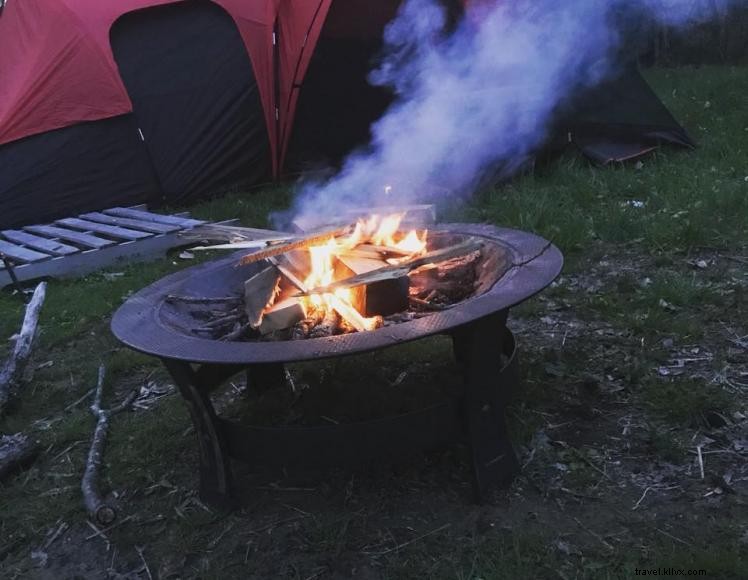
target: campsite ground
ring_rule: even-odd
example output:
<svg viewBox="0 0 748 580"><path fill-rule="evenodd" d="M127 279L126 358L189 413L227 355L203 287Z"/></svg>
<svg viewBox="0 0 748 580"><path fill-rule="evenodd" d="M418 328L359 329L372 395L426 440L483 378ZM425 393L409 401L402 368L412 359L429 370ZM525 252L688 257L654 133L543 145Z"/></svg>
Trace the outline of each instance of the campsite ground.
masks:
<svg viewBox="0 0 748 580"><path fill-rule="evenodd" d="M521 343L524 386L509 415L524 470L511 488L497 492L485 506L471 504L464 454L458 446L399 467L380 466L366 473L334 472L302 479L239 470L243 508L229 514L209 510L196 499L196 451L185 407L157 363L120 347L108 331L109 316L127 295L166 273L192 264L177 258L49 285L32 379L9 413L0 420L0 433L26 431L39 441L42 451L35 464L0 487L0 575L4 578L523 578L626 578L638 568L702 569L712 578L748 577L748 241L745 230L748 217L748 70L737 68L653 70L648 75L662 98L701 145L693 152L665 150L636 164L598 169L575 156L564 157L502 187L484 190L467 203L440 208L448 219L491 222L531 230L554 240L568 257L564 273L553 287L513 313L511 323ZM455 376L444 341L436 339L404 349L365 356L304 374L316 387L343 396L356 376L358 393L376 392L392 398ZM112 529L95 532L86 522L78 487L93 423L84 403L69 407L93 386L99 360L106 361L109 377L106 400L117 401L133 386L147 385L152 395L144 407L114 419L105 461L104 487L117 493L121 517ZM287 205L288 192L276 189L231 197L191 208L196 215L213 218L241 217L248 225L262 225L270 209ZM20 298L4 292L0 297L0 337L13 335L20 321Z"/></svg>

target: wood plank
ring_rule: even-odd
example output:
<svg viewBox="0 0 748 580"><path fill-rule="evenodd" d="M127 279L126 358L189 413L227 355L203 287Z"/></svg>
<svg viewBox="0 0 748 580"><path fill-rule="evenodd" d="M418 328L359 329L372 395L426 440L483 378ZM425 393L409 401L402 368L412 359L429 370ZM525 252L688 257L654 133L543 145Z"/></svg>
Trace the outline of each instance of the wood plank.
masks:
<svg viewBox="0 0 748 580"><path fill-rule="evenodd" d="M147 238L153 235L152 233L143 232L116 226L92 222L78 218L65 218L54 222L70 228L77 229L87 232L92 232L102 234L115 239L130 241Z"/></svg>
<svg viewBox="0 0 748 580"><path fill-rule="evenodd" d="M100 249L115 244L114 241L66 229L53 226L43 225L24 226L23 230L33 233L61 239L73 242L89 248Z"/></svg>
<svg viewBox="0 0 748 580"><path fill-rule="evenodd" d="M167 251L178 246L184 245L184 240L173 234L159 235L135 242L126 242L109 246L96 251L87 251L62 257L58 257L35 263L19 265L13 269L20 282L50 277L59 278L72 278L85 275L106 268L113 268L122 267L137 262L152 261L164 257ZM0 268L0 289L12 283L10 276L6 270Z"/></svg>
<svg viewBox="0 0 748 580"><path fill-rule="evenodd" d="M42 253L4 241L0 241L0 252L12 260L24 263L31 263L50 259L51 255Z"/></svg>
<svg viewBox="0 0 748 580"><path fill-rule="evenodd" d="M1 232L4 237L9 241L24 245L30 248L38 250L51 255L58 256L73 254L79 252L79 248L64 244L61 242L38 236L26 232L15 230L6 230Z"/></svg>
<svg viewBox="0 0 748 580"><path fill-rule="evenodd" d="M126 227L156 234L176 232L182 229L181 226L164 224L153 222L149 222L137 219L111 216L98 212L93 212L84 214L79 217L89 221L116 226Z"/></svg>
<svg viewBox="0 0 748 580"><path fill-rule="evenodd" d="M206 223L205 221L168 215L156 214L144 211L118 207L105 210L102 212L108 215L137 219L145 221L168 224L171 225L177 225L186 228L192 227Z"/></svg>

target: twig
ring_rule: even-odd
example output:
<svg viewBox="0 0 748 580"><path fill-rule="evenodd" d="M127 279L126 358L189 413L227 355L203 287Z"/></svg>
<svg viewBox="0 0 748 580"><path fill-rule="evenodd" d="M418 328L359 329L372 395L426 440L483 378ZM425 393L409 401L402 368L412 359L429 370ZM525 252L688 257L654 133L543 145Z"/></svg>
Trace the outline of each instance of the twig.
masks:
<svg viewBox="0 0 748 580"><path fill-rule="evenodd" d="M166 298L166 302L181 302L189 304L215 304L238 303L242 300L240 296L210 297L182 296L170 294Z"/></svg>
<svg viewBox="0 0 748 580"><path fill-rule="evenodd" d="M696 448L699 467L700 469L700 475L702 480L705 479L705 473L704 464L701 447L699 444Z"/></svg>
<svg viewBox="0 0 748 580"><path fill-rule="evenodd" d="M574 517L573 519L583 530L587 532L599 541L610 550L614 550L614 547L601 536L595 532L584 525L578 518Z"/></svg>
<svg viewBox="0 0 748 580"><path fill-rule="evenodd" d="M650 487L646 487L641 497L640 498L633 507L632 510L634 510L638 509L640 505L649 491L653 488Z"/></svg>
<svg viewBox="0 0 748 580"><path fill-rule="evenodd" d="M35 289L32 297L27 306L21 328L11 354L0 372L0 414L10 397L11 391L21 382L26 365L30 356L37 327L40 312L45 299L46 291L46 282L41 282Z"/></svg>
<svg viewBox="0 0 748 580"><path fill-rule="evenodd" d="M102 395L105 373L105 368L103 364L99 367L97 384L93 403L90 408L93 415L97 418L97 422L92 439L91 445L87 459L85 471L81 483L81 490L83 494L84 504L89 515L103 525L111 524L116 518L116 510L101 497L97 482L98 474L102 461L102 454L105 442L110 417L128 409L138 395L137 391L133 391L117 406L107 410L101 408Z"/></svg>
<svg viewBox="0 0 748 580"><path fill-rule="evenodd" d="M154 580L147 562L144 557L143 552L144 552L144 548L140 546L136 546L136 550L138 553L144 565L146 572L148 576L149 580Z"/></svg>
<svg viewBox="0 0 748 580"><path fill-rule="evenodd" d="M94 392L96 388L92 388L83 395L78 399L64 408L64 411L67 411L76 407L86 399L90 397Z"/></svg>
<svg viewBox="0 0 748 580"><path fill-rule="evenodd" d="M365 554L375 556L382 556L399 550L423 539L446 529L452 525L448 523L421 535L406 542L397 545L392 548L385 550L377 552L364 552Z"/></svg>

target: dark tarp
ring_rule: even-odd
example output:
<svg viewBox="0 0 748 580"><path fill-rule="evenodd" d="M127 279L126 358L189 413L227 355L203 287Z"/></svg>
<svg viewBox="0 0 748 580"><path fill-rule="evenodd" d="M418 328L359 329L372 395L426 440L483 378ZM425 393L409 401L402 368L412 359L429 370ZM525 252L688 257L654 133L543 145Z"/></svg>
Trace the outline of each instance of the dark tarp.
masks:
<svg viewBox="0 0 748 580"><path fill-rule="evenodd" d="M132 115L128 114L99 121L84 123L31 136L0 146L0 228L6 228L63 217L68 217L78 212L120 204L124 205L155 201L158 187Z"/></svg>
<svg viewBox="0 0 748 580"><path fill-rule="evenodd" d="M111 42L120 73L133 104L133 113L142 132L166 202L180 203L241 184L256 183L270 174L269 144L264 114L252 68L241 38L231 17L220 7L208 2L190 2L145 9L124 15L112 27Z"/></svg>

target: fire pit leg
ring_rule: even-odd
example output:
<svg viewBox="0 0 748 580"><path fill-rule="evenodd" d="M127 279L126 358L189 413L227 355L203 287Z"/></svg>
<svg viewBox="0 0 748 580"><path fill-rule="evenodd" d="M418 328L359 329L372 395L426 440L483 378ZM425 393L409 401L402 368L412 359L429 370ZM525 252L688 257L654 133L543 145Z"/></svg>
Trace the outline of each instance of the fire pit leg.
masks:
<svg viewBox="0 0 748 580"><path fill-rule="evenodd" d="M507 398L506 393L511 387L501 373L502 367L501 356L505 333L507 312L503 311L480 319L458 329L452 333L455 356L462 369L465 385L464 417L472 459L473 487L476 500L481 503L489 486L508 483L519 470L519 464L510 441L504 413Z"/></svg>
<svg viewBox="0 0 748 580"><path fill-rule="evenodd" d="M176 383L187 404L198 438L200 470L200 497L205 502L218 507L231 509L236 505L232 493L233 479L227 445L209 396L209 391L237 371L233 366L203 365L195 371L189 363L168 359L161 360Z"/></svg>

